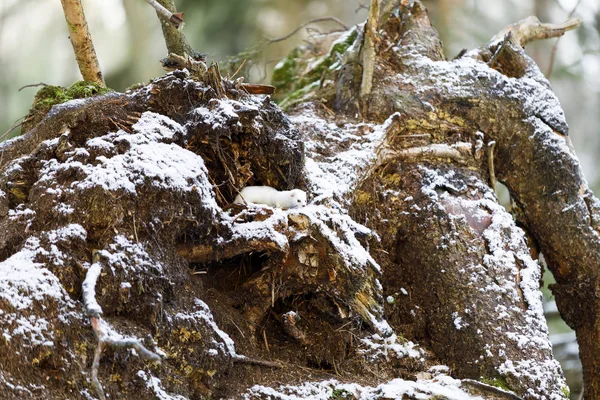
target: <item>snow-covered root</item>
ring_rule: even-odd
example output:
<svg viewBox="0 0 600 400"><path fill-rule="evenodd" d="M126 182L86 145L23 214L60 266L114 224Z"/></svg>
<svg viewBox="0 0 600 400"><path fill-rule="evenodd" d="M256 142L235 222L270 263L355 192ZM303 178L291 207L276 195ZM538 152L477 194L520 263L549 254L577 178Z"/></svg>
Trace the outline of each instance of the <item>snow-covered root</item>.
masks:
<svg viewBox="0 0 600 400"><path fill-rule="evenodd" d="M95 263L89 268L82 286L84 305L86 314L90 319L91 325L98 341L95 351L91 372L91 380L92 386L101 400L106 399L102 386L98 378L99 365L103 349L107 346L118 348L133 349L139 356L148 361L160 363L161 357L157 354L147 349L138 338L130 337L124 337L112 329L108 323L101 318L102 310L95 297L95 289L98 277L100 276L101 266L99 263Z"/></svg>

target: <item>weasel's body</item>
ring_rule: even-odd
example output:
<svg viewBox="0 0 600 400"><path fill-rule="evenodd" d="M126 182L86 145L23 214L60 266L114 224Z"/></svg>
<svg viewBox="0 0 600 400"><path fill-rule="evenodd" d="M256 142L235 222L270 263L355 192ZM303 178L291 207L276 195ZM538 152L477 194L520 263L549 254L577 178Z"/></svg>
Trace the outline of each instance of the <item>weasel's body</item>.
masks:
<svg viewBox="0 0 600 400"><path fill-rule="evenodd" d="M249 203L256 204L262 204L278 208L287 209L306 205L306 193L300 189L296 189L288 191L280 191L268 186L248 186L243 189L233 202L239 204Z"/></svg>

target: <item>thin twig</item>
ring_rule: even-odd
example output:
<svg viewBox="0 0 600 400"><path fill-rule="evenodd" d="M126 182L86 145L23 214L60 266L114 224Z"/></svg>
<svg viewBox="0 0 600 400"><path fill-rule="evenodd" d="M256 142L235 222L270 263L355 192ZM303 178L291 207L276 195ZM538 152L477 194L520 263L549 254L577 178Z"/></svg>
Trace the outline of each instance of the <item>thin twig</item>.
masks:
<svg viewBox="0 0 600 400"><path fill-rule="evenodd" d="M490 183L491 187L495 192L496 188L496 181L494 163L494 151L496 143L495 141L492 141L488 143L488 166L490 178Z"/></svg>
<svg viewBox="0 0 600 400"><path fill-rule="evenodd" d="M155 0L146 0L146 2L156 9L157 13L164 19L170 22L174 25L176 29L180 30L184 28L183 16L183 12L177 13L173 13L166 8Z"/></svg>
<svg viewBox="0 0 600 400"><path fill-rule="evenodd" d="M346 30L348 29L348 26L338 18L331 16L323 17L314 19L306 22L302 24L286 35L285 36L273 39L269 39L268 42L269 44L286 40L308 25L319 22L329 21L333 21L337 23L341 26Z"/></svg>
<svg viewBox="0 0 600 400"><path fill-rule="evenodd" d="M275 362L258 359L246 357L247 356L238 356L233 359L234 362L239 363L254 365L259 365L274 368L284 368L282 367L285 366L278 362Z"/></svg>
<svg viewBox="0 0 600 400"><path fill-rule="evenodd" d="M19 93L22 89L26 88L31 87L48 86L50 86L49 85L43 82L42 82L35 84L31 84L25 85L18 89Z"/></svg>
<svg viewBox="0 0 600 400"><path fill-rule="evenodd" d="M545 76L549 78L552 72L558 45L562 37L561 35L556 41L554 44L552 48L551 55L548 68ZM582 0L578 0L578 1L567 17L569 19L571 19L578 7Z"/></svg>
<svg viewBox="0 0 600 400"><path fill-rule="evenodd" d="M233 80L234 77L238 74L245 64L247 60L248 59L244 59L233 75L232 75L230 79Z"/></svg>
<svg viewBox="0 0 600 400"><path fill-rule="evenodd" d="M8 130L0 136L0 141L1 141L5 140L12 131L21 126L25 123L32 119L34 117L30 117L26 119L25 120L25 116L18 118ZM19 122L20 120L24 120L23 121Z"/></svg>

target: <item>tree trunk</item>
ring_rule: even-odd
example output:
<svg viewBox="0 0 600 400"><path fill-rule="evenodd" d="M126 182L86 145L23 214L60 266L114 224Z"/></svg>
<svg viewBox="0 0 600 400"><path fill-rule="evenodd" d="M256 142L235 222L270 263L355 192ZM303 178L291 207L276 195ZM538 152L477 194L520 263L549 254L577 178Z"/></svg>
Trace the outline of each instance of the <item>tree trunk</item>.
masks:
<svg viewBox="0 0 600 400"><path fill-rule="evenodd" d="M85 81L94 82L104 87L105 85L88 27L80 0L61 0L62 5L65 17L69 30L69 37L73 47L78 65L82 76Z"/></svg>
<svg viewBox="0 0 600 400"><path fill-rule="evenodd" d="M585 373L587 397L598 395L598 269L598 201L589 191L568 140L564 115L544 76L522 50L523 42L559 32L528 20L507 28L510 33L453 61L444 60L441 45L420 2L410 2L379 21L378 37L369 39L375 53L370 91L364 91L361 50L365 34L363 24L325 38L318 46L294 51L274 72L287 115L267 97L249 96L242 83L221 79L215 66L206 75L175 71L130 94L115 93L57 106L28 134L0 145L0 232L0 321L5 343L0 349L0 385L10 395L38 398L86 398L108 394L113 398L286 398L413 398L560 399L569 395L562 372L552 354L539 293L540 268L533 245L538 244L557 278L556 301L566 321L577 330ZM229 204L246 185L267 185L280 189L302 188L309 193L309 206L284 210L264 206ZM497 176L509 189L518 207L517 222L499 203L490 185Z"/></svg>

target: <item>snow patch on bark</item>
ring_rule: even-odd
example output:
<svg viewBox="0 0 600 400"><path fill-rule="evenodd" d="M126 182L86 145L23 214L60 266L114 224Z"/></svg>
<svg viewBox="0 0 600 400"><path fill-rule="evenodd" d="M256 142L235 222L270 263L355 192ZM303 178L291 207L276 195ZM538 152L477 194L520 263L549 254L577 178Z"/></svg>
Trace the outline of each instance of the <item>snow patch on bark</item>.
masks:
<svg viewBox="0 0 600 400"><path fill-rule="evenodd" d="M195 154L174 143L169 143L178 135L183 135L183 127L167 117L146 111L132 127L132 134L121 130L88 140L86 146L106 155L98 155L93 162L83 162L78 159L83 154L78 148L71 151L65 163L53 158L44 162L44 167L41 169L39 183L54 182L61 173L74 172L78 179L62 190L70 192L78 192L98 186L108 191L123 191L135 194L140 187L150 182L153 186L168 190L185 192L198 191L206 208L216 213L219 208L212 193L212 186L208 181L208 173L201 156ZM118 149L125 149L124 153Z"/></svg>
<svg viewBox="0 0 600 400"><path fill-rule="evenodd" d="M446 209L451 205L455 211L459 209L480 217L483 210L490 215L485 218L487 226L480 233L485 241L488 252L483 255L481 264L471 264L462 266L459 271L468 280L485 292L491 304L495 304L496 324L492 325L493 319L489 319L490 338L502 335L518 349L525 350L517 354L525 358L528 354L547 355L546 359L537 360L525 359L512 359L514 352L507 351L505 341L490 341L486 346L486 356L494 359L500 374L509 377L513 377L524 384L530 386L529 395L533 398L542 398L538 393L553 393L551 399L563 398L562 392L552 392L558 387L566 387L559 364L552 356L552 348L543 311L542 296L539 287L541 268L537 260L533 260L529 254L524 232L514 224L512 216L498 203L490 188L478 182L473 183L479 192L484 194L480 200L465 199L466 206L460 206L463 202L463 198L454 196L448 192L464 193L467 187L461 183L453 171L444 173L425 167L420 167L425 177L422 192ZM457 312L451 315L458 330L457 318L460 318L460 328L468 327L472 312L461 314ZM462 220L470 224L467 217L450 209L449 214L458 224ZM447 237L439 246L452 245L453 237ZM504 320L516 321L524 319L523 323L507 325ZM468 309L477 312L477 304L472 304Z"/></svg>
<svg viewBox="0 0 600 400"><path fill-rule="evenodd" d="M425 352L414 343L400 338L395 333L385 338L378 334L373 334L375 335L360 339L361 345L359 351L361 354L365 355L368 360L373 361L381 360L382 359L387 361L391 357L400 358L409 357L417 359L420 359L425 356Z"/></svg>

